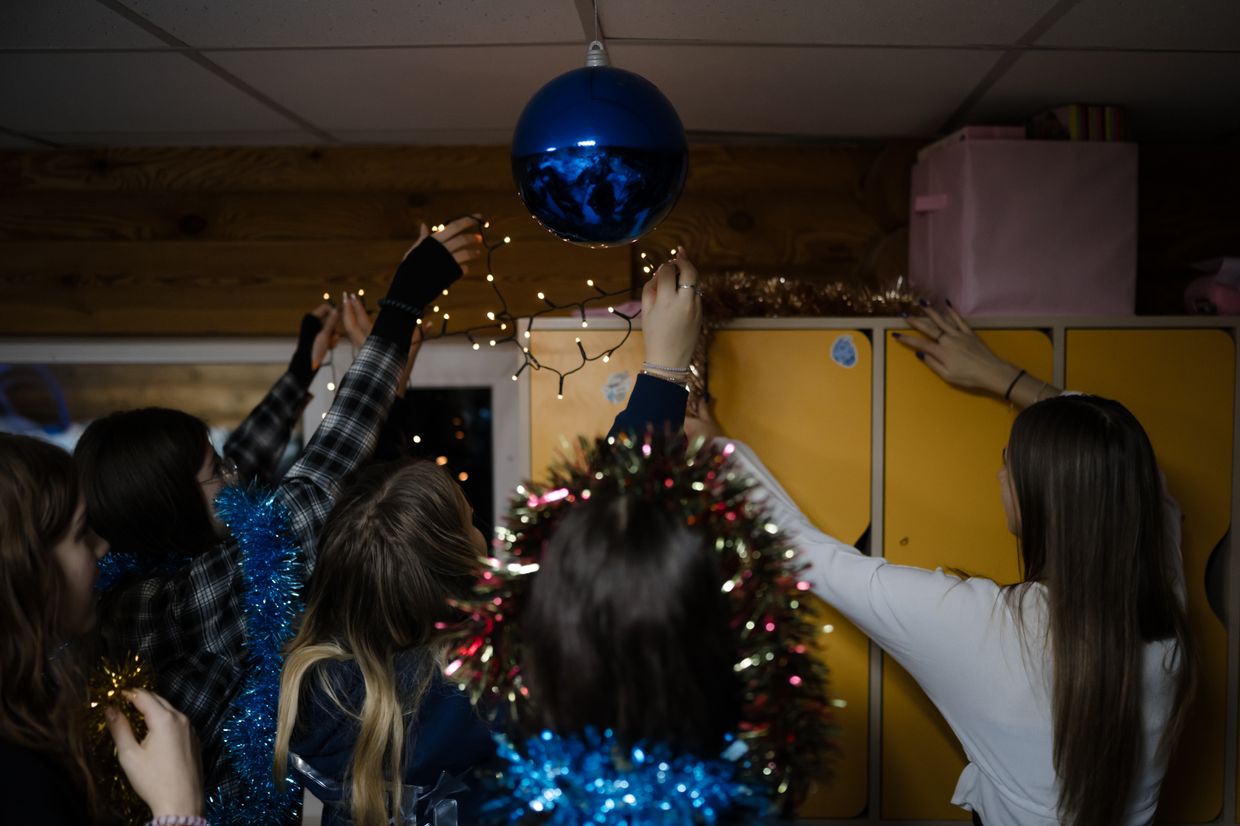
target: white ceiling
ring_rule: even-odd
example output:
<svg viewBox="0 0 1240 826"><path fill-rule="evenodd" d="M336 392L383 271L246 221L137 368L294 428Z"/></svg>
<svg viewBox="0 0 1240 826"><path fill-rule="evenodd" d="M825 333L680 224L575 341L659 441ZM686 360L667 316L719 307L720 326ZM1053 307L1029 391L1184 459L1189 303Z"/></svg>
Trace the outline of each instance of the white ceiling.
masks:
<svg viewBox="0 0 1240 826"><path fill-rule="evenodd" d="M0 149L80 145L506 143L525 100L551 77L580 65L593 29L587 0L5 0L0 3ZM1240 140L1240 0L611 0L600 0L599 15L613 64L646 75L670 96L692 136L708 139L798 139L928 137L967 122L1016 123L1043 107L1072 101L1126 106L1137 139Z"/></svg>

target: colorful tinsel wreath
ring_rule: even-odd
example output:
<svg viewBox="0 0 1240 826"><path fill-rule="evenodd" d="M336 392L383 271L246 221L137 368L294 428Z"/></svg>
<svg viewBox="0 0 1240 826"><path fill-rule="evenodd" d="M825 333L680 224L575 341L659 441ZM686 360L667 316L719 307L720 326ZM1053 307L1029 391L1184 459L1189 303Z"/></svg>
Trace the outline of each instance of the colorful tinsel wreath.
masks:
<svg viewBox="0 0 1240 826"><path fill-rule="evenodd" d="M743 713L738 735L748 748L737 778L767 788L776 803L786 808L805 798L811 783L825 774L829 756L837 749L825 666L811 654L816 629L803 603L809 584L801 579L797 551L748 494L754 484L728 464L731 444L718 451L704 446L686 455L683 447L662 450L650 441L622 435L614 439L580 442L579 455L552 468L548 484L519 486L511 502L506 527L498 529L495 548L470 600L459 605L469 614L466 623L449 630L458 648L445 673L473 694L476 703L504 706L510 722L520 721L530 703L520 667L522 640L520 617L544 548L565 513L576 502L607 491L620 491L648 502L675 503L688 525L714 538L723 577L720 588L728 594L732 610L731 625L739 655L735 668L744 685Z"/></svg>

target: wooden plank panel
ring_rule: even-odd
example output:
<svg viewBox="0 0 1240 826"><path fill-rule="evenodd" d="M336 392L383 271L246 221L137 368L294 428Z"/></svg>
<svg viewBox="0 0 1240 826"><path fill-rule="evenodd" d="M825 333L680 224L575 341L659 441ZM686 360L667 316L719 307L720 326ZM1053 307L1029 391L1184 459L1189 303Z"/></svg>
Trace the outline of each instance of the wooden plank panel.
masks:
<svg viewBox="0 0 1240 826"><path fill-rule="evenodd" d="M360 242L85 242L71 243L13 242L2 247L9 260L0 280L5 301L0 304L0 330L10 335L82 332L148 335L204 333L287 334L305 310L321 300L322 294L363 288L372 296L381 296L410 241ZM495 274L516 313L546 308L535 296L541 288L563 303L592 293L583 280L593 278L606 289L623 289L628 283L628 250L587 251L546 238L533 238L495 252ZM497 308L493 291L478 272L457 283L442 308L457 313L452 325L482 323L485 311Z"/></svg>
<svg viewBox="0 0 1240 826"><path fill-rule="evenodd" d="M505 146L461 146L453 147L393 147L345 148L271 147L207 148L110 148L48 152L0 153L0 192L65 191L389 191L513 190L509 149ZM883 144L814 146L776 145L738 146L697 145L690 147L690 192L730 192L756 190L781 190L857 192L874 187L866 178L886 151ZM897 157L910 159L917 142L890 143ZM897 178L907 177L911 164L898 160Z"/></svg>
<svg viewBox="0 0 1240 826"><path fill-rule="evenodd" d="M863 331L789 330L753 331L721 331L715 335L709 363L710 392L716 397L715 416L725 433L748 443L816 526L848 543L857 543L870 524L872 347ZM868 797L869 751L869 641L858 629L818 599L804 602L816 624L832 632L820 635L818 651L830 671L829 695L845 704L835 710L841 752L830 779L823 779L797 815L804 818L855 817L865 809ZM832 360L833 344L848 339L857 358L850 366Z"/></svg>
<svg viewBox="0 0 1240 826"><path fill-rule="evenodd" d="M997 474L1015 410L1000 400L956 390L937 377L888 334L885 488L885 556L893 562L927 568L954 567L1004 583L1018 581L1019 571L1015 538L1008 532L1000 500ZM944 720L909 675L892 659L884 656L882 728L882 817L895 819L968 820L968 814L949 803L964 762L963 751ZM1040 377L1051 377L1052 349L1049 337L1038 331L981 331L980 336L1001 357L1019 364Z"/></svg>
<svg viewBox="0 0 1240 826"><path fill-rule="evenodd" d="M85 422L114 411L150 406L160 406L183 410L203 419L212 426L235 427L249 413L286 369L286 364L194 365L75 365L55 364L47 368L68 409L72 421ZM42 423L54 423L57 415L50 390L27 369L25 380L20 380L23 368L16 368L6 376L7 398L19 414Z"/></svg>
<svg viewBox="0 0 1240 826"><path fill-rule="evenodd" d="M1067 336L1067 387L1117 399L1129 408L1147 431L1171 491L1183 510L1182 548L1191 627L1199 649L1201 672L1198 692L1183 739L1171 761L1163 787L1158 818L1163 823L1199 823L1213 821L1223 811L1227 643L1226 626L1210 611L1204 578L1209 557L1229 529L1233 478L1232 457L1235 342L1222 330L1069 330Z"/></svg>
<svg viewBox="0 0 1240 826"><path fill-rule="evenodd" d="M487 236L497 240L507 234L522 243L555 241L529 215L515 194L472 191L408 197L399 193L86 193L69 198L61 194L36 193L0 200L0 251L10 242L67 241L179 241L185 243L248 241L413 240L422 221L431 224L478 211L492 222ZM750 193L684 196L663 225L638 243L638 248L663 252L683 243L703 270L806 272L821 276L856 275L864 266L867 250L888 232L852 196L793 193L777 198ZM562 256L550 246L580 249L566 243L540 247L540 254ZM0 272L13 272L18 263L0 259ZM589 253L577 253L583 263Z"/></svg>

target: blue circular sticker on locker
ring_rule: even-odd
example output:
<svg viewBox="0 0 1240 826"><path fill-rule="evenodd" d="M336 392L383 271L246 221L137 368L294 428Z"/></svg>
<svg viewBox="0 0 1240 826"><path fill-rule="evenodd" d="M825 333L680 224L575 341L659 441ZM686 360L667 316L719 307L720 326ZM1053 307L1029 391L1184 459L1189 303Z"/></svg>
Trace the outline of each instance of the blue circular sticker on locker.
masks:
<svg viewBox="0 0 1240 826"><path fill-rule="evenodd" d="M858 353L853 338L850 334L842 334L836 338L831 347L831 358L837 364L846 368L853 368L858 362Z"/></svg>

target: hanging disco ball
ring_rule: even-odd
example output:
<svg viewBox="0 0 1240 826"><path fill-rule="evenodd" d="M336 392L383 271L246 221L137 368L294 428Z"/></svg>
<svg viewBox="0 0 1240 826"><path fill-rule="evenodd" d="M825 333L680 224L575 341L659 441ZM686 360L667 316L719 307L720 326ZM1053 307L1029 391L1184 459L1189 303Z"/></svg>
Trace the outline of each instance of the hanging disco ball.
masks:
<svg viewBox="0 0 1240 826"><path fill-rule="evenodd" d="M683 127L673 106L653 84L637 74L608 66L604 46L596 40L588 47L586 67L565 73L549 82L527 104L517 124L512 147L512 169L521 199L534 218L554 235L585 247L602 248L629 244L655 228L673 208L683 188L688 166L687 146Z"/></svg>

